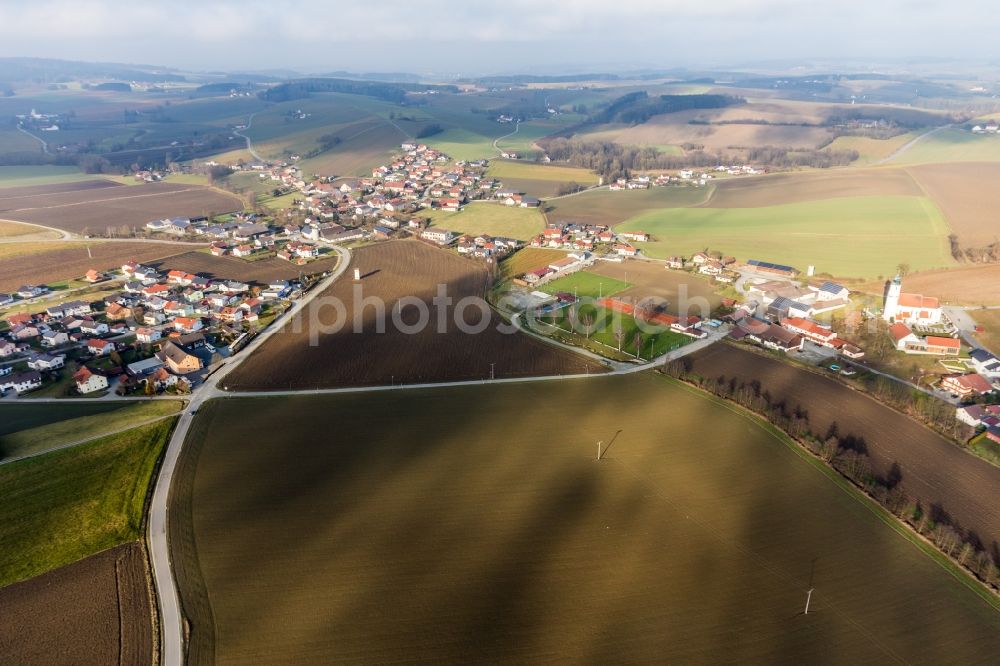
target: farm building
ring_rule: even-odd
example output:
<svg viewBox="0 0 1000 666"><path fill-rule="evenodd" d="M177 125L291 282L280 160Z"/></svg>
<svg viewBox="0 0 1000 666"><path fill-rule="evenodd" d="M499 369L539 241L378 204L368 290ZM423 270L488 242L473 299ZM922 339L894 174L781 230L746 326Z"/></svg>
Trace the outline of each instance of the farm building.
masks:
<svg viewBox="0 0 1000 666"><path fill-rule="evenodd" d="M795 277L799 272L794 268L790 266L752 259L747 262L748 269L757 272L775 274L790 277Z"/></svg>

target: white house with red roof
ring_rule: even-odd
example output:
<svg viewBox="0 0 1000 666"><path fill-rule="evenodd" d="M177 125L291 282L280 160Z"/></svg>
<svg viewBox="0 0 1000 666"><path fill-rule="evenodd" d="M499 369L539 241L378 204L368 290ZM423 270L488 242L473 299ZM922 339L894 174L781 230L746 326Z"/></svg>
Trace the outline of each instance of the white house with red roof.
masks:
<svg viewBox="0 0 1000 666"><path fill-rule="evenodd" d="M985 378L975 373L970 373L966 374L945 376L941 382L941 388L952 393L957 395L961 398L967 398L975 395L979 395L992 392L994 389L990 382Z"/></svg>
<svg viewBox="0 0 1000 666"><path fill-rule="evenodd" d="M78 391L82 394L87 394L107 389L109 385L107 377L103 375L93 372L85 366L82 366L73 376Z"/></svg>
<svg viewBox="0 0 1000 666"><path fill-rule="evenodd" d="M892 279L886 294L883 317L887 322L898 322L913 326L932 326L940 323L942 319L942 312L938 298L924 296L920 294L902 292L902 277L898 275Z"/></svg>

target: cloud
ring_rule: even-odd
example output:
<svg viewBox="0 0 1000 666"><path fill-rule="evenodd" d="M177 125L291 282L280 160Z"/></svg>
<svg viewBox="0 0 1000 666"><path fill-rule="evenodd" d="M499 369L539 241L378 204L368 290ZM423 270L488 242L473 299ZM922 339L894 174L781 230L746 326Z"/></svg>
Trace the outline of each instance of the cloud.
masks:
<svg viewBox="0 0 1000 666"><path fill-rule="evenodd" d="M1000 21L987 3L973 0L960 16L953 7L923 0L842 0L836 3L801 0L631 0L627 3L598 0L541 3L536 0L507 0L503 3L383 0L323 2L290 5L262 0L218 0L128 3L117 0L36 0L29 2L0 0L0 54L191 65L200 63L204 69L241 65L245 67L383 67L393 63L414 70L451 66L460 67L544 65L544 59L561 55L561 62L624 62L637 55L683 62L751 60L762 57L901 55L960 55L989 50Z"/></svg>

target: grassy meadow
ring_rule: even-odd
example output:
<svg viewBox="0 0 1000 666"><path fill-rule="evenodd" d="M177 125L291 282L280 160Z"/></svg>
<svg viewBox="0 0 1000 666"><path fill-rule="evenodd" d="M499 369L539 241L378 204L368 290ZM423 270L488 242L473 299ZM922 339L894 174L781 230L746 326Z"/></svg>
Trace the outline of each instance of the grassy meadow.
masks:
<svg viewBox="0 0 1000 666"><path fill-rule="evenodd" d="M949 229L937 208L926 198L902 196L840 198L754 208L686 208L652 211L633 217L618 228L624 230L641 230L652 234L654 241L637 244L648 256L661 258L675 254L687 255L708 248L735 256L739 260L758 259L792 265L804 271L808 265L814 265L817 272L843 277L873 277L890 274L900 262L909 264L913 270L953 266L947 238Z"/></svg>
<svg viewBox="0 0 1000 666"><path fill-rule="evenodd" d="M556 195L560 186L565 184L574 183L584 186L598 185L599 176L592 172L581 168L504 160L494 160L490 165L486 175L499 179L506 188L522 191L532 196L547 197Z"/></svg>
<svg viewBox="0 0 1000 666"><path fill-rule="evenodd" d="M764 422L668 379L643 374L582 380L349 395L211 401L201 409L184 450L171 500L171 540L184 607L192 622L190 663L303 663L320 654L328 661L530 662L555 658L573 662L770 663L989 662L1000 648L1000 617L996 600L929 553L880 510ZM312 417L321 412L337 427L317 430ZM814 589L809 615L802 615L807 589Z"/></svg>
<svg viewBox="0 0 1000 666"><path fill-rule="evenodd" d="M946 128L927 135L891 162L891 164L921 164L951 162L983 162L1000 161L1000 137L993 135L976 135L967 130L959 128Z"/></svg>
<svg viewBox="0 0 1000 666"><path fill-rule="evenodd" d="M164 420L67 449L28 459L0 465L0 540L5 545L0 551L0 586L26 579L114 546L138 539L141 534L146 494L154 469L172 430L173 420Z"/></svg>
<svg viewBox="0 0 1000 666"><path fill-rule="evenodd" d="M0 430L0 460L38 454L74 442L118 432L155 419L169 416L178 412L182 406L182 401L157 400L146 402L117 403L113 402L93 405L98 409L88 409L89 405L66 404L62 405L20 403L0 406L0 415L6 423Z"/></svg>
<svg viewBox="0 0 1000 666"><path fill-rule="evenodd" d="M501 203L485 202L468 203L461 211L453 212L438 210L430 211L429 215L432 225L471 235L485 234L527 240L542 232L545 226L545 217L538 208L523 208L506 206Z"/></svg>

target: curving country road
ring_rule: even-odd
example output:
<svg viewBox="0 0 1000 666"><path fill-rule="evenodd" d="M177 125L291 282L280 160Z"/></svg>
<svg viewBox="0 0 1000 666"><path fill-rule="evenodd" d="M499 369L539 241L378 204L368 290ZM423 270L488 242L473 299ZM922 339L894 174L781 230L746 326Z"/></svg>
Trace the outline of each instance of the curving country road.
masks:
<svg viewBox="0 0 1000 666"><path fill-rule="evenodd" d="M241 132L251 129L254 116L259 112L254 112L249 115L245 128L242 130L234 130L233 134L244 139L246 143L246 149L254 159L260 162L265 162L266 160L256 152L252 145L252 139Z"/></svg>
<svg viewBox="0 0 1000 666"><path fill-rule="evenodd" d="M281 328L283 323L290 320L346 271L350 262L350 252L344 248L333 247L340 257L337 267L330 275L301 298L276 321L269 326L233 359L226 362L197 389L178 421L167 447L150 505L147 526L147 539L160 612L161 663L168 665L181 665L184 660L183 621L178 592L173 575L168 542L167 524L168 518L167 505L169 490L183 444L197 410L205 400L219 396L218 383L255 350Z"/></svg>

